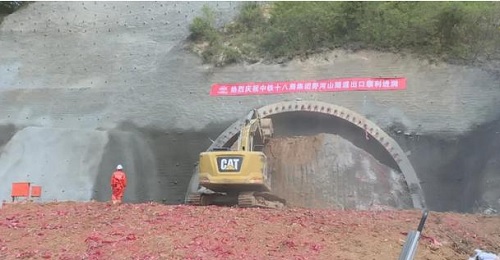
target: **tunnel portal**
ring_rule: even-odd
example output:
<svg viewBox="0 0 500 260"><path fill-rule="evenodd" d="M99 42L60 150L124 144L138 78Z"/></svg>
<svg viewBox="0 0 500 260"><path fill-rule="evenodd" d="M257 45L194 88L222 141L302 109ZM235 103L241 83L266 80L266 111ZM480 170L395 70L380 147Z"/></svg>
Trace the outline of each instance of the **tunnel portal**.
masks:
<svg viewBox="0 0 500 260"><path fill-rule="evenodd" d="M380 162L394 169L403 176L408 188L414 208L425 208L425 199L417 176L405 153L397 143L377 125L361 115L344 107L317 101L286 101L264 106L257 109L258 113L263 117L272 118L275 131L275 137L298 136L305 136L326 133L337 135L370 154ZM219 147L230 147L238 137L240 126L253 115L253 110L243 118L235 122L222 133L218 137L207 150ZM196 167L188 189L188 193L198 189Z"/></svg>

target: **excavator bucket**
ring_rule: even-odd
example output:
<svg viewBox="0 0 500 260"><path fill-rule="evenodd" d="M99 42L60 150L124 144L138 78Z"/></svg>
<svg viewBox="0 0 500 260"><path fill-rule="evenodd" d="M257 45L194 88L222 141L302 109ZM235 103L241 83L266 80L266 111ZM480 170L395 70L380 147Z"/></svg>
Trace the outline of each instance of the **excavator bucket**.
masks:
<svg viewBox="0 0 500 260"><path fill-rule="evenodd" d="M271 118L262 118L260 119L260 123L262 134L262 138L263 136L264 143L266 143L268 139L272 137L274 132L274 131Z"/></svg>

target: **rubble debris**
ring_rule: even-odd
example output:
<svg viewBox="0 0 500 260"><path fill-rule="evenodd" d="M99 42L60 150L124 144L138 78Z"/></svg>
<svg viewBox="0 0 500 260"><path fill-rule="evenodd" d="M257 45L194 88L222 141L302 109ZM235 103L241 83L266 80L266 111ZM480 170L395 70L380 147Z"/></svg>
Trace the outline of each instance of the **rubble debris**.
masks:
<svg viewBox="0 0 500 260"><path fill-rule="evenodd" d="M405 209L413 208L407 185L402 174L396 170L378 161L369 153L353 144L340 136L331 134L320 134L312 136L280 137L271 139L264 150L268 158L272 181L272 189L275 194L286 199L288 204L298 207L340 209L367 209L382 208Z"/></svg>

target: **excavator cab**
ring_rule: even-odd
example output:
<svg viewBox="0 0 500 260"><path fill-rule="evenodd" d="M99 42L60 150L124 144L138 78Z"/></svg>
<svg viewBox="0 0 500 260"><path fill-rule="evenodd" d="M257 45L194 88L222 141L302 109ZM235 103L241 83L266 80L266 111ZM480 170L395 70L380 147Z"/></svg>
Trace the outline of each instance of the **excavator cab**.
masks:
<svg viewBox="0 0 500 260"><path fill-rule="evenodd" d="M267 157L262 151L265 145L273 135L273 127L271 119L267 118L261 118L255 109L252 118L244 122L241 128L238 139L233 145L230 150L214 150L200 153L198 172L199 174L199 184L210 192L191 194L188 198L187 203L194 205L231 205L236 204L241 207L265 207L278 208L284 206L285 201L271 194L271 179L268 172L267 161Z"/></svg>

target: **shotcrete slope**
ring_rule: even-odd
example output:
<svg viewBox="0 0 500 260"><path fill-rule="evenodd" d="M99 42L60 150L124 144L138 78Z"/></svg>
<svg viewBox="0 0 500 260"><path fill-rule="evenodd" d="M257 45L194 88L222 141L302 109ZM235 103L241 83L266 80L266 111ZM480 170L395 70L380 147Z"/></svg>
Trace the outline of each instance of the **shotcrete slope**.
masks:
<svg viewBox="0 0 500 260"><path fill-rule="evenodd" d="M153 148L148 158L116 156L123 164L139 165L146 164L151 176L162 175L162 185L169 183L165 193L140 191L142 197L162 198L171 204L181 202L197 155L210 144L209 138L213 138L232 122L244 115L252 108L297 97L323 101L340 105L361 113L385 129L410 136L425 135L447 139L467 132L473 127L498 117L498 79L490 73L472 67L432 64L407 56L369 51L352 52L336 51L302 61L296 60L284 65L244 64L215 69L201 63L200 59L185 49L189 23L199 14L204 3L217 9L218 24L228 21L236 14L238 3L229 2L36 2L6 17L0 27L0 126L13 125L15 129L31 126L42 127L47 132L56 127L87 130L140 132L145 141L128 141L116 146L100 145L93 153L107 155L109 151L137 149L133 147L147 141ZM403 91L385 92L333 93L227 98L208 97L209 84L217 82L268 81L302 79L315 79L351 76L403 76L408 78L408 89ZM68 160L87 150L68 147L53 161L71 161L70 169L77 168L86 162L82 160ZM0 132L0 141L8 144L3 150L0 160L23 142L8 131ZM451 183L445 176L446 172L437 172L438 176L432 190ZM50 185L54 176L36 180L43 186ZM411 161L422 164L414 167L425 168L427 162L411 156ZM103 165L102 172L110 172L114 159ZM21 153L19 157L8 160L28 161L32 158ZM71 143L74 136L61 136L61 143ZM31 172L31 165L23 164L19 172ZM123 123L134 125L133 129L121 130ZM437 161L432 168L437 169L448 161ZM88 197L86 190L73 198ZM103 193L94 197L104 198L107 194ZM417 171L426 177L429 172ZM95 186L92 180L85 186ZM95 170L88 175L98 176ZM44 146L34 147L43 151Z"/></svg>
<svg viewBox="0 0 500 260"><path fill-rule="evenodd" d="M404 91L296 95L342 105L366 115L385 128L398 121L407 132L432 133L461 133L467 131L472 125L482 123L499 114L493 107L500 95L496 88L496 77L478 69L442 64L434 65L410 57L367 51L352 53L337 51L304 61L293 61L286 65L267 65L258 63L253 65L238 65L217 69L202 65L199 58L185 50L185 41L189 33L188 26L193 17L200 15L203 3L216 8L219 23L230 20L236 12L238 3L230 2L45 2L37 2L6 18L0 28L0 48L7 51L0 53L2 75L0 88L13 90L2 93L1 108L11 112L0 115L0 122L20 124L35 122L44 126L114 126L119 121L130 120L141 126L152 125L166 129L174 127L200 129L205 125L235 119L253 107L296 97L292 95L280 96L229 98L207 98L210 83L221 82L264 81L362 76L403 76L408 78L408 89ZM19 102L30 105L18 110Z"/></svg>
<svg viewBox="0 0 500 260"><path fill-rule="evenodd" d="M11 183L29 181L36 185L42 185L44 200L55 200L59 201L70 200L88 200L92 193L92 185L99 168L100 160L103 155L104 148L108 140L107 136L104 132L83 130L63 129L52 129L33 127L27 127L16 133L2 151L0 159L0 200L10 200Z"/></svg>

